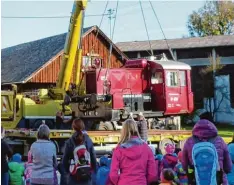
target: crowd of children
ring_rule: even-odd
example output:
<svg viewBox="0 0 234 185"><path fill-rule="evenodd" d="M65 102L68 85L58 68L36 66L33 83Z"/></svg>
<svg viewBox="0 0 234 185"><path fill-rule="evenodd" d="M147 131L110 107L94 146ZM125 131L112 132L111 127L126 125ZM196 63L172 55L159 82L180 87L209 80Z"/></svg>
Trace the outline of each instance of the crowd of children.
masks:
<svg viewBox="0 0 234 185"><path fill-rule="evenodd" d="M143 185L192 185L196 184L203 185L234 185L234 137L232 142L227 145L222 140L217 134L217 130L213 124L206 120L202 120L197 123L193 130L193 136L187 140L182 150L175 147L174 143L169 143L164 146L162 153L160 149L141 141L139 134L136 130L137 129L132 120L128 121L123 129L121 141L111 154L103 156L96 162L95 152L93 148L92 142L87 133L83 131L84 127L82 120L76 119L73 124L73 129L77 132L67 143L62 162L58 166L54 168L54 174L53 185L59 185L82 184L71 181L71 175L67 178L65 174L72 168L68 162L74 153L76 146L74 142L82 142L77 146L81 146L84 142L91 155L91 160L95 180L91 180L84 184L101 185L138 185L139 183ZM8 165L9 185L33 185L30 181L32 174L32 167L35 165L32 159L32 151L38 148L35 144L28 153L28 158L27 162L23 163L20 154L17 153L11 156L7 154L7 145L2 141L2 146L6 148L2 155L8 155L9 159ZM46 125L39 128L39 133L38 137L42 139L40 135L40 128L42 133L45 134ZM202 157L212 155L217 158L214 160L212 157L203 159ZM209 136L213 136L214 140L209 140ZM208 178L214 178L215 181L210 180L208 183ZM121 174L125 174L124 177L120 178ZM212 162L217 159L217 164ZM131 132L136 135L130 136ZM60 171L61 179L58 175ZM203 141L202 145L198 144ZM190 165L191 161L194 166ZM204 142L201 138L205 138ZM142 146L141 150L138 146ZM38 156L34 154L34 158ZM207 167L203 166L207 163ZM202 168L198 168L199 164ZM46 146L44 141L43 146ZM3 185L7 184L2 182ZM46 134L49 136L49 132ZM200 139L198 142L196 139ZM217 147L215 148L217 141Z"/></svg>

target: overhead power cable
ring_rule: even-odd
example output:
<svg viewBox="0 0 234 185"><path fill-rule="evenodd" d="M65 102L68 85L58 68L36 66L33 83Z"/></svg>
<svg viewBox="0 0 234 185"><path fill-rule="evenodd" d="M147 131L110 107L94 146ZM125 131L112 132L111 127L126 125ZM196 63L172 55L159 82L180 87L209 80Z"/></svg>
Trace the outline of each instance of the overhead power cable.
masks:
<svg viewBox="0 0 234 185"><path fill-rule="evenodd" d="M56 18L54 19L59 18L70 18L70 16L1 16L1 18L8 19L52 19ZM89 15L84 16L87 17L92 17L101 16L110 15L108 14L91 14Z"/></svg>
<svg viewBox="0 0 234 185"><path fill-rule="evenodd" d="M99 32L99 30L101 27L103 21L104 15L108 15L109 14L104 14L103 12L102 16L99 26L99 28L98 30L97 28L97 32L95 36L95 41L93 45L91 47L89 54L90 54L89 57L88 61L86 62L85 66L87 66L87 64L91 58L91 55L93 51L94 50L96 45L97 39ZM105 13L108 6L109 0L106 2L106 5L104 11Z"/></svg>
<svg viewBox="0 0 234 185"><path fill-rule="evenodd" d="M116 8L116 12L115 16L114 23L112 31L111 39L110 48L108 60L107 68L105 76L105 80L107 75L107 74L110 67L111 57L113 45L113 41L115 29L116 22L118 10L119 1L117 0Z"/></svg>
<svg viewBox="0 0 234 185"><path fill-rule="evenodd" d="M175 58L171 49L171 48L168 43L164 32L162 28L161 24L156 13L152 4L151 0L149 0L149 1L151 5L151 7L156 18L162 32L164 37L164 39L166 42L167 46L174 61L175 61Z"/></svg>
<svg viewBox="0 0 234 185"><path fill-rule="evenodd" d="M1 16L1 18L6 19L49 19L70 18L69 14L64 16ZM95 14L85 15L85 17L93 17L108 16L109 14L104 12L103 14ZM136 4L134 4L130 6L119 9L119 12L123 10L125 11L126 10L135 8L138 3ZM118 15L120 16L124 16L130 13L128 12L121 14Z"/></svg>
<svg viewBox="0 0 234 185"><path fill-rule="evenodd" d="M97 42L97 38L99 33L99 30L101 27L104 17L104 15L108 15L109 14L105 14L109 1L109 0L106 2L105 10L104 8L104 13L100 15L102 15L102 16L99 26L99 28L98 30L97 28L97 32L95 36L95 40L93 45L92 45L90 50L88 59L85 64L84 67L87 68L85 67L89 64L88 63L91 59L93 51L95 48ZM80 90L80 89L83 79L84 76L82 76L82 77L79 84L78 93Z"/></svg>
<svg viewBox="0 0 234 185"><path fill-rule="evenodd" d="M150 48L151 52L151 56L153 56L153 52L150 40L148 31L145 18L142 6L141 0L139 0L140 5L143 18L146 31L147 35Z"/></svg>
<svg viewBox="0 0 234 185"><path fill-rule="evenodd" d="M94 48L97 41L98 33L99 33L99 29L98 28L95 38L95 42L92 48L93 49ZM104 14L103 12L102 16L99 26L100 29L102 24L104 17L104 15L108 15L109 14ZM109 0L108 0L105 7L104 11L105 13L108 6Z"/></svg>

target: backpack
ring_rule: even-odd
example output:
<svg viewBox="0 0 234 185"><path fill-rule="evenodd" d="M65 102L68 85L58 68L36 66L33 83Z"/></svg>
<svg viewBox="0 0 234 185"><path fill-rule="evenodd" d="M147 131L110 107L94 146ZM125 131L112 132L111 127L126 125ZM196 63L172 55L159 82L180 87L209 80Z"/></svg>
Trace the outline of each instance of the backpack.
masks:
<svg viewBox="0 0 234 185"><path fill-rule="evenodd" d="M219 166L218 157L217 151L214 145L215 138L205 141L201 141L194 137L195 144L194 145L192 149L192 158L194 165L193 167L195 172L195 176L196 184L199 185L218 185L222 182L220 182L221 177L218 177L218 171L221 171Z"/></svg>
<svg viewBox="0 0 234 185"><path fill-rule="evenodd" d="M90 154L87 149L85 145L83 144L75 147L73 153L74 158L71 160L70 169L70 173L74 178L77 182L85 182L90 180L91 178L91 165Z"/></svg>

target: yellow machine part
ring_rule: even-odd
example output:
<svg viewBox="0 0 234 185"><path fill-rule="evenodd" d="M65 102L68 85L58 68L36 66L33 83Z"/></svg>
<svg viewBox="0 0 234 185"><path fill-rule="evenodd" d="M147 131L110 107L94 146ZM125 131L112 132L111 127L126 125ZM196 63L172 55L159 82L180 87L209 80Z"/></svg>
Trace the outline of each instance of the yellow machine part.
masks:
<svg viewBox="0 0 234 185"><path fill-rule="evenodd" d="M52 100L48 98L44 97L44 99L40 99L40 101L36 103L35 101L29 98L22 97L24 96L22 95L17 95L16 97L18 104L18 110L17 110L15 118L10 120L4 119L4 117L2 116L8 117L5 115L13 115L13 112L8 114L2 115L1 119L2 121L2 126L6 129L15 129L22 118L29 119L45 119L49 117L55 117L57 111L59 111L62 109L61 106L62 100ZM72 110L69 106L66 106L66 114L71 114ZM5 97L2 94L2 98Z"/></svg>
<svg viewBox="0 0 234 185"><path fill-rule="evenodd" d="M191 131L174 131L160 130L162 131L156 130L150 130L148 134L148 142L152 143L157 142L159 142L165 139L170 139L177 142L183 141L190 137L192 133ZM88 131L88 135L89 135L94 144L101 144L118 143L120 139L120 131ZM24 139L27 138L36 138L38 132L29 130L25 131L19 130L13 129L15 130L8 130L6 134L6 136L12 136ZM51 130L50 137L50 139L54 140L59 139L67 139L71 137L74 132L75 131L69 130ZM232 139L232 135L228 136L224 136L222 137L226 143L230 143Z"/></svg>
<svg viewBox="0 0 234 185"><path fill-rule="evenodd" d="M15 95L14 91L1 91L1 118L4 120L14 120L14 116L15 102Z"/></svg>
<svg viewBox="0 0 234 185"><path fill-rule="evenodd" d="M8 129L12 129L16 128L17 125L22 118L23 116L22 103L23 95L16 95L16 98L12 99L12 95L11 95L13 91L8 91L7 94L2 92L1 97L3 98L9 99L9 103L12 105L9 105L10 113L9 112L8 116L4 115L3 113L3 109L2 107L1 123L3 127L3 128ZM9 115L12 118L10 119L9 119ZM11 109L11 108L15 107L13 108L15 109ZM8 119L6 118L7 117L8 117ZM11 104L12 103L14 104Z"/></svg>

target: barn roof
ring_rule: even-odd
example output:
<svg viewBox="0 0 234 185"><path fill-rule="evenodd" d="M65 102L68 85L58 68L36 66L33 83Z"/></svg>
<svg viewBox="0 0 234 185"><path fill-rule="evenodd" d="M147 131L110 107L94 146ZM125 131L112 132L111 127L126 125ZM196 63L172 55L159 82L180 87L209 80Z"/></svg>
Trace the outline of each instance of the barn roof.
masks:
<svg viewBox="0 0 234 185"><path fill-rule="evenodd" d="M30 42L6 48L1 50L1 66L2 64L1 73L1 83L23 83L29 80L30 76L37 71L44 65L64 49L64 46L66 37L66 33L53 36ZM88 27L83 29L83 37L94 30L94 29L98 29L100 34L109 42L111 41L97 26ZM125 58L128 58L114 45L113 47L119 54Z"/></svg>
<svg viewBox="0 0 234 185"><path fill-rule="evenodd" d="M169 39L167 40L169 45L172 49L180 49L201 48L208 47L229 46L234 46L234 35L223 35L221 36L217 36L197 37L186 38L174 39ZM131 42L119 42L115 44L124 52L133 51L139 51L150 50L149 43L148 41L135 41ZM152 49L155 50L167 50L168 48L165 40L151 40Z"/></svg>

